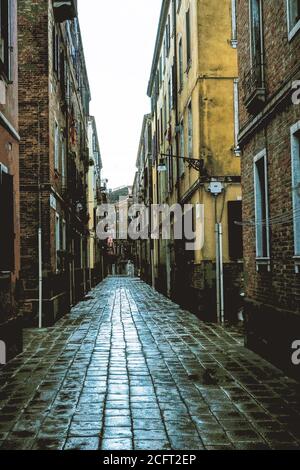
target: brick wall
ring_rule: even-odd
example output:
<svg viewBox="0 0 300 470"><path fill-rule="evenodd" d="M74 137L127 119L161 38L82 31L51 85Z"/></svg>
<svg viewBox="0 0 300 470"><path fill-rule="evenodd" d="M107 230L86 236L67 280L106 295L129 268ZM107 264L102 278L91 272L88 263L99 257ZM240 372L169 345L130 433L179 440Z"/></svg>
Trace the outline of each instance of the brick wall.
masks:
<svg viewBox="0 0 300 470"><path fill-rule="evenodd" d="M33 2L29 0L20 0L18 3L19 53L19 101L21 142L20 147L20 180L21 202L21 248L22 276L24 280L26 290L33 291L37 288L38 258L38 240L37 236L38 226L38 185L39 163L41 183L44 184L42 195L43 257L47 263L49 251L49 201L47 191L47 184L49 184L49 119L48 104L49 100L48 69L48 7L47 2Z"/></svg>
<svg viewBox="0 0 300 470"><path fill-rule="evenodd" d="M292 207L291 160L290 139L290 128L300 117L300 106L293 105L289 96L274 113L267 115L261 121L259 126L255 128L255 119L260 120L260 114L253 116L248 113L244 105L243 78L250 65L249 50L249 19L248 0L239 0L238 5L239 73L241 78L240 95L241 133L245 129L246 125L253 126L253 132L249 131L248 135L242 143L243 218L245 222L255 219L254 204L253 157L266 147L268 162L269 205L271 218L284 213L291 213ZM270 229L272 265L270 274L264 268L258 274L256 270L255 226L245 225L244 230L246 292L248 297L267 303L271 303L293 310L299 310L300 283L299 276L295 274L294 259L294 244L293 223L282 225L272 225ZM265 64L267 97L266 106L286 84L299 61L300 55L300 34L296 35L290 43L288 37L286 14L286 4L284 0L263 2L264 38Z"/></svg>
<svg viewBox="0 0 300 470"><path fill-rule="evenodd" d="M283 86L287 79L299 65L300 36L298 32L290 42L288 38L287 13L286 0L263 0L263 6L264 54L265 70L268 100ZM244 103L243 78L245 73L249 70L250 64L250 47L249 8L249 0L238 0L238 56L240 83L240 123L242 128L251 118L245 108Z"/></svg>
<svg viewBox="0 0 300 470"><path fill-rule="evenodd" d="M240 146L242 150L242 171L245 269L245 290L246 296L245 309L247 345L263 355L290 374L295 375L291 361L291 345L300 329L300 275L295 273L293 214L292 196L293 192L292 183L290 127L300 120L300 106L292 104L292 81L300 78L300 36L299 31L290 42L288 36L286 0L263 0L264 61L266 102L250 115L245 106L244 77L250 66L249 1L238 0L238 40L240 87ZM251 223L255 218L254 173L254 157L265 148L267 155L269 219L282 215L290 215L290 220L283 224L274 223L270 224L270 270L266 265L258 267L256 261L256 242L255 225Z"/></svg>

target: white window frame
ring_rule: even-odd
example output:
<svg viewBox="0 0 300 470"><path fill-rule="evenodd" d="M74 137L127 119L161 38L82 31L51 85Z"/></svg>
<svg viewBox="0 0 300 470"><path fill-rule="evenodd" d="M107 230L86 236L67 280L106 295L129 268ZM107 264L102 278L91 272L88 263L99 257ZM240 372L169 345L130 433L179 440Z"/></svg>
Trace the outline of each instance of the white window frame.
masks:
<svg viewBox="0 0 300 470"><path fill-rule="evenodd" d="M286 0L287 14L287 21L288 35L288 39L290 42L300 29L300 18L298 21L293 27L291 27L290 20L290 0Z"/></svg>
<svg viewBox="0 0 300 470"><path fill-rule="evenodd" d="M261 150L254 158L254 184L255 206L255 228L256 234L255 238L256 244L256 254L257 268L259 264L268 264L268 270L270 270L270 226L269 209L268 186L268 174L267 157L267 153L266 149ZM262 159L264 160L265 184L265 190L266 220L267 256L261 256L259 252L259 243L258 245L259 236L258 231L259 229L257 221L258 221L257 207L258 203L258 189L257 162Z"/></svg>
<svg viewBox="0 0 300 470"><path fill-rule="evenodd" d="M231 44L233 48L237 48L238 43L237 36L237 7L236 0L231 0L231 7L232 25L232 33Z"/></svg>
<svg viewBox="0 0 300 470"><path fill-rule="evenodd" d="M296 220L297 217L300 218L300 213L296 213L296 209L298 205L300 209L300 205L296 198L300 199L297 193L296 183L300 182L300 158L299 154L300 150L300 120L290 128L291 140L291 155L292 177L292 190L293 210L294 240L294 251L295 267L296 273L300 273L300 228L298 234L298 224ZM297 171L296 169L296 165L298 165Z"/></svg>

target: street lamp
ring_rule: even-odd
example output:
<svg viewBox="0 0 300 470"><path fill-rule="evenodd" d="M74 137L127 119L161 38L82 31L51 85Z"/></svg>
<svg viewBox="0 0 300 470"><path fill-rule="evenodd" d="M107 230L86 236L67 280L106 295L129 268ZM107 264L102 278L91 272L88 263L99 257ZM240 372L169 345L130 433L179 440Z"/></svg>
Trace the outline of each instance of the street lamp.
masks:
<svg viewBox="0 0 300 470"><path fill-rule="evenodd" d="M171 154L161 153L159 162L157 170L159 172L163 172L167 171L166 164L165 162L166 158L173 158L180 159L184 161L189 164L190 167L200 172L205 172L205 170L204 159L200 159L188 157L178 156Z"/></svg>
<svg viewBox="0 0 300 470"><path fill-rule="evenodd" d="M199 180L204 183L209 183L213 182L217 183L241 183L241 176L235 175L217 176L213 176L209 175L205 165L204 159L195 158L189 157L178 156L172 154L160 153L159 164L158 162L157 170L159 173L167 171L166 160L167 158L171 158L180 159L188 163L190 167L201 173ZM209 192L211 192L209 187Z"/></svg>

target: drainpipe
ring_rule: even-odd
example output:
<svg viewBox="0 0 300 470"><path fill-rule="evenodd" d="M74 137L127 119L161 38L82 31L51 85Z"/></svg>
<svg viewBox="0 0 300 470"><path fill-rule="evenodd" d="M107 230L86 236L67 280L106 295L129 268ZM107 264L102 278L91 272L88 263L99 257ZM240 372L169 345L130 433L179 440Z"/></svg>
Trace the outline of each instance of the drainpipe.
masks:
<svg viewBox="0 0 300 470"><path fill-rule="evenodd" d="M215 231L216 253L216 287L217 309L217 320L219 323L221 319L220 290L220 253L219 246L220 248L219 241L219 226L217 218L217 195L215 195Z"/></svg>
<svg viewBox="0 0 300 470"><path fill-rule="evenodd" d="M43 295L43 284L42 261L42 209L41 186L41 165L40 142L40 104L39 101L37 105L38 121L38 274L39 282L38 280L39 288L39 298L38 309L39 325L39 329L41 329L43 325L42 324L42 317Z"/></svg>
<svg viewBox="0 0 300 470"><path fill-rule="evenodd" d="M222 223L219 223L218 226L219 251L219 261L220 265L219 269L220 283L220 314L221 324L224 324L225 320L224 311L224 285L223 264L223 234Z"/></svg>
<svg viewBox="0 0 300 470"><path fill-rule="evenodd" d="M39 260L39 329L43 328L42 327L42 309L43 295L42 288L43 288L42 284L43 280L42 271L42 230L39 226L38 233L38 240Z"/></svg>

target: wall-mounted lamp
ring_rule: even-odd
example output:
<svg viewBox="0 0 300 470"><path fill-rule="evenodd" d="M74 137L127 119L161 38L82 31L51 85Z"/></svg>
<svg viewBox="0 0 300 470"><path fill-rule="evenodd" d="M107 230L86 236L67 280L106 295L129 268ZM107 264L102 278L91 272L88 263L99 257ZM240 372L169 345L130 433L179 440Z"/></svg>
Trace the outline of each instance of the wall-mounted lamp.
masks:
<svg viewBox="0 0 300 470"><path fill-rule="evenodd" d="M163 159L161 158L158 165L157 170L160 173L165 172L167 171L167 167L166 164L165 159Z"/></svg>

